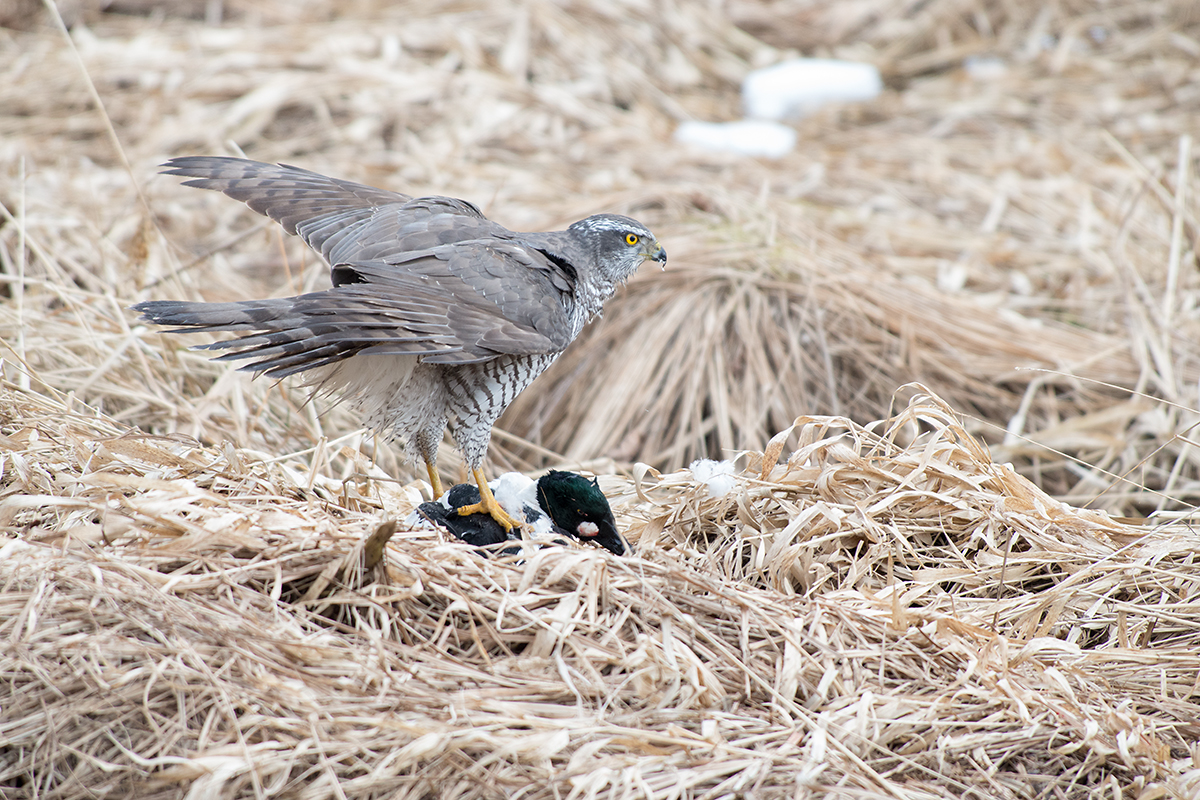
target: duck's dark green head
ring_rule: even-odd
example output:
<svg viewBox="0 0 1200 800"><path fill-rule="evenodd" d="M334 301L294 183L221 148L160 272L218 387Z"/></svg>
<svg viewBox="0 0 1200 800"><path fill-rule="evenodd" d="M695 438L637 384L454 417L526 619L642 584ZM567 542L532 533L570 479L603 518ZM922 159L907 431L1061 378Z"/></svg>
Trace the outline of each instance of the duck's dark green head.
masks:
<svg viewBox="0 0 1200 800"><path fill-rule="evenodd" d="M599 544L617 555L624 555L631 552L630 546L618 532L612 510L596 479L589 479L579 474L554 470L538 479L536 488L538 503L554 523L567 534L579 540Z"/></svg>

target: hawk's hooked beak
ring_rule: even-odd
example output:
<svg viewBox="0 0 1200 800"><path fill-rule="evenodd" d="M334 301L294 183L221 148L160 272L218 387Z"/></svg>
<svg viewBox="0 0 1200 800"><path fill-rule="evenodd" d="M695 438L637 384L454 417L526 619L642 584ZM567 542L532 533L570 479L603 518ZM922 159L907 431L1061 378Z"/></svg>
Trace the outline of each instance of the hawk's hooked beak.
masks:
<svg viewBox="0 0 1200 800"><path fill-rule="evenodd" d="M646 260L651 260L659 263L661 268L665 270L665 266L667 259L667 255L665 250L662 245L655 242L655 249L652 251L646 251L645 256Z"/></svg>

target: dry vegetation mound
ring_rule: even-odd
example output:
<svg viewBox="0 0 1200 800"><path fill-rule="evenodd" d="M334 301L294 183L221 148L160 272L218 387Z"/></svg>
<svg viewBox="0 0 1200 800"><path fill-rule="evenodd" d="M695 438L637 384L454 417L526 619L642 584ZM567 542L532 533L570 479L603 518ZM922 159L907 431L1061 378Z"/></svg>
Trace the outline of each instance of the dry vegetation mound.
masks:
<svg viewBox="0 0 1200 800"><path fill-rule="evenodd" d="M874 431L834 417L801 417L760 453L746 453L731 491L717 496L688 471L604 479L639 554L623 560L582 545L490 560L432 531L400 531L384 565L364 571L361 545L382 517L403 516L420 497L380 481L319 479L303 460L261 460L246 451L214 451L182 438L138 434L111 420L7 389L2 398L6 474L5 523L24 532L1 547L5 692L0 769L6 790L39 797L212 795L390 797L599 796L1098 797L1117 791L1186 797L1197 788L1200 575L1190 529L1148 532L1063 506L989 455L928 395ZM784 455L791 432L801 446Z"/></svg>
<svg viewBox="0 0 1200 800"><path fill-rule="evenodd" d="M1200 18L1190 2L1081 3L552 2L61 3L69 34L42 4L0 2L0 526L0 793L2 797L600 797L1191 798L1200 795L1200 547L1188 516L1200 492L1200 461L1189 434L1200 418L1195 133L1200 118ZM381 565L364 568L364 541L420 502L413 471L339 406L309 401L294 385L251 381L132 321L132 301L284 295L325 284L324 264L232 201L152 176L168 156L234 151L406 191L468 197L511 228L550 229L599 210L630 213L649 223L672 254L669 271L642 274L501 421L493 467L591 466L638 553L623 559L580 545L488 559L436 532L397 529ZM797 152L769 163L684 150L669 138L679 119L735 119L741 75L799 51L873 61L890 86L876 104L828 110L800 122ZM697 456L734 459L732 490L717 493L685 467ZM461 478L449 449L445 477Z"/></svg>

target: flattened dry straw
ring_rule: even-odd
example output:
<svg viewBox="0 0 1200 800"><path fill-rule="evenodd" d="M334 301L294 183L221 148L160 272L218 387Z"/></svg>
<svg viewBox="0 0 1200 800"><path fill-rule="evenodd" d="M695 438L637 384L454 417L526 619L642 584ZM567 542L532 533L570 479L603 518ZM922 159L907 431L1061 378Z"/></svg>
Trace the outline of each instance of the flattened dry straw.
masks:
<svg viewBox="0 0 1200 800"><path fill-rule="evenodd" d="M0 172L0 359L0 795L6 797L597 798L605 797L1190 798L1200 794L1200 574L1189 508L1200 495L1200 461L1190 439L1200 381L1193 75L1200 23L1189 1L1102 7L1013 2L640 4L523 2L243 4L235 0L138 16L75 3L69 48L48 15L1 3ZM551 229L600 210L629 213L649 223L673 256L668 272L641 275L501 422L492 466L606 465L600 479L637 554L623 559L580 545L489 559L437 532L396 529L381 563L368 569L368 538L419 502L410 467L359 429L349 409L310 401L293 383L253 382L134 323L126 306L151 297L221 300L291 294L327 285L324 265L232 201L149 177L166 157L235 150L408 192L464 196L515 229ZM891 88L871 107L833 109L796 123L802 146L771 164L682 150L668 138L679 118L734 118L741 75L788 52L873 60ZM732 491L716 495L683 466L697 456L736 457ZM1157 507L1176 510L1168 525L1142 519ZM448 479L460 478L452 449L440 459Z"/></svg>
<svg viewBox="0 0 1200 800"><path fill-rule="evenodd" d="M798 450L785 454L786 430L761 453L747 453L732 492L716 498L687 472L605 480L640 555L621 560L584 546L540 550L522 559L487 559L432 531L399 531L382 572L362 575L358 550L380 516L403 516L416 497L350 480L340 497L307 485L300 466L129 431L108 419L4 388L6 490L0 514L29 533L3 546L0 633L4 638L3 785L41 796L173 796L177 781L214 796L497 796L649 796L830 791L836 796L1026 796L1031 787L1067 796L1156 786L1184 797L1200 785L1190 749L1200 733L1195 677L1200 667L1200 578L1190 531L1141 530L1063 506L987 455L936 399L926 396L872 431L841 418L797 419ZM894 438L915 425L926 430L904 447Z"/></svg>

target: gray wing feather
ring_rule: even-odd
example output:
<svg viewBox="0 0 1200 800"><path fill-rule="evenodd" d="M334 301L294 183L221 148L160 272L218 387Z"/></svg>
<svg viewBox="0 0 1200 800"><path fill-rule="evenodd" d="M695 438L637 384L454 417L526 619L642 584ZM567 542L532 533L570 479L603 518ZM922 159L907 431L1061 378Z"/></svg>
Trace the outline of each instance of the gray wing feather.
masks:
<svg viewBox="0 0 1200 800"><path fill-rule="evenodd" d="M183 185L219 191L247 204L251 209L280 223L289 234L304 234L298 229L303 223L346 212L369 212L376 207L408 202L409 196L323 175L294 166L215 156L192 156L172 159L162 165L164 174L193 178ZM352 214L343 218L345 223L354 218Z"/></svg>
<svg viewBox="0 0 1200 800"><path fill-rule="evenodd" d="M567 233L516 234L484 218L478 208L465 201L442 197L417 198L325 176L301 168L222 157L184 157L167 162L165 173L192 178L185 185L220 191L279 222L288 232L300 235L332 265L333 289L290 298L215 304L163 301L136 304L145 320L187 331L232 331L246 334L203 347L229 351L220 360L251 360L243 369L282 376L328 364L361 353L414 354L431 363L458 364L483 362L497 356L561 352L577 333L572 324L576 272L558 253L568 252L572 241Z"/></svg>
<svg viewBox="0 0 1200 800"><path fill-rule="evenodd" d="M502 227L486 220L476 206L463 200L435 197L414 199L410 196L324 175L286 164L272 164L229 157L199 156L174 158L164 164L164 174L193 178L183 185L219 191L244 203L253 210L280 223L288 233L299 235L330 264L357 259L381 258L462 238L473 238L482 229L491 234L512 234ZM463 219L473 222L463 229Z"/></svg>
<svg viewBox="0 0 1200 800"><path fill-rule="evenodd" d="M375 261L338 265L337 269L356 278L329 290L289 298L223 303L152 301L133 306L148 322L175 327L169 332L200 331L234 331L248 334L202 346L213 350L234 349L218 360L254 359L244 369L280 377L329 364L356 354L414 354L426 362L444 364L479 363L501 355L561 352L574 336L567 305L547 268L530 268L540 255L507 243L464 242L410 254L392 262ZM546 298L543 302L529 302L530 296Z"/></svg>

